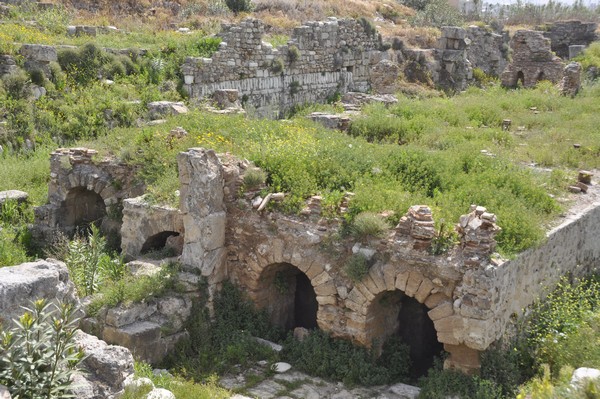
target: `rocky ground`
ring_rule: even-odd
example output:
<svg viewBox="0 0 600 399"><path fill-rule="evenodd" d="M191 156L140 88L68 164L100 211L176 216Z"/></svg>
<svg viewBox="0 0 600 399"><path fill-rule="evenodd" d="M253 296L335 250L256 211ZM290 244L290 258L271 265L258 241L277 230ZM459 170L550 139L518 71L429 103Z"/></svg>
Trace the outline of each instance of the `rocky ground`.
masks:
<svg viewBox="0 0 600 399"><path fill-rule="evenodd" d="M392 399L417 399L420 389L419 388L401 383L389 386L380 386L368 388L362 387L349 387L340 382L332 382L316 377L312 377L293 369L280 373L272 371L267 362L259 362L253 367L243 370L239 369L234 370L220 379L220 385L238 393L231 399L243 399L252 398L269 399L273 398L288 399L358 399L363 398Z"/></svg>

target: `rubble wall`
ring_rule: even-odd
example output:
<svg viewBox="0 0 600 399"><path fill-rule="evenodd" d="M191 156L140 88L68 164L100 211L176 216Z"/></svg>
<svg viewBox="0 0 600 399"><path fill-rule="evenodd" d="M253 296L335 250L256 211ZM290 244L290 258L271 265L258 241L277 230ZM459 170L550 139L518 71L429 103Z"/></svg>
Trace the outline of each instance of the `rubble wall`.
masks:
<svg viewBox="0 0 600 399"><path fill-rule="evenodd" d="M218 51L210 58L187 58L182 68L185 82L184 86L192 98L204 98L221 89L233 89L238 90L246 108L261 116L278 117L295 105L325 101L327 97L339 92L344 93L349 90L368 91L370 67L378 61L375 56L378 51L380 39L374 28L355 20L339 20L333 18L324 22L309 22L302 26L295 28L288 43L275 49L269 44L262 41L265 29L261 20L245 19L238 25L224 25L220 36L223 40Z"/></svg>

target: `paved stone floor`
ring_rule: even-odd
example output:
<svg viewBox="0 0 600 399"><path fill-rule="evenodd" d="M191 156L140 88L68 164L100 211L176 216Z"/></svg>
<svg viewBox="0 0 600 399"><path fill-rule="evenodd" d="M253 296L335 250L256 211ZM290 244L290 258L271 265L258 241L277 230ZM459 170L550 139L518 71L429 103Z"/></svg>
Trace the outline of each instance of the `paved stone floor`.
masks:
<svg viewBox="0 0 600 399"><path fill-rule="evenodd" d="M283 373L275 373L269 370L266 362L258 362L257 366L241 371L231 373L221 378L220 384L224 387L238 393L231 399L245 399L249 398L268 399L274 398L285 399L403 399L416 399L419 393L419 388L404 384L397 384L389 386L365 387L346 387L342 382L332 382L319 378L309 376L293 369Z"/></svg>

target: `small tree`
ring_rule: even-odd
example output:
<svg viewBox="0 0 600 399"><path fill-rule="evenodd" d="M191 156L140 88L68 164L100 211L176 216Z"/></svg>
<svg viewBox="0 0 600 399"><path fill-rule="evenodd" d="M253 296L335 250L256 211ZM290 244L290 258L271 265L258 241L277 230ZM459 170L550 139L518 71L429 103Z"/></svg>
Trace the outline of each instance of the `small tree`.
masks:
<svg viewBox="0 0 600 399"><path fill-rule="evenodd" d="M16 321L16 327L8 331L4 330L0 332L0 384L6 385L14 398L41 398L48 399L69 397L72 374L85 355L78 349L74 341L74 337L79 321L75 316L75 307L69 303L50 304L44 299L39 299L32 303L32 308L25 308L26 312Z"/></svg>

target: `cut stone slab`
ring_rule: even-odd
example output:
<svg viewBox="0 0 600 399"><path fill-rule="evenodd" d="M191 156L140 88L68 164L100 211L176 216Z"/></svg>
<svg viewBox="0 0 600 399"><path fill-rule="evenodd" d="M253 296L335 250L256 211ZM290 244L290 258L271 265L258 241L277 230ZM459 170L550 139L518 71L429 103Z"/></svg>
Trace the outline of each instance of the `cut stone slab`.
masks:
<svg viewBox="0 0 600 399"><path fill-rule="evenodd" d="M290 370L292 366L288 363L284 362L277 362L272 365L271 369L277 373L284 373Z"/></svg>
<svg viewBox="0 0 600 399"><path fill-rule="evenodd" d="M152 119L158 119L163 116L177 115L181 114L185 114L189 112L188 108L187 108L183 102L159 101L155 101L157 102L152 102L147 105L149 113Z"/></svg>
<svg viewBox="0 0 600 399"><path fill-rule="evenodd" d="M4 204L5 202L10 201L15 201L20 204L26 202L28 199L28 193L22 191L16 190L8 190L6 191L0 191L0 206Z"/></svg>
<svg viewBox="0 0 600 399"><path fill-rule="evenodd" d="M276 352L281 352L283 348L282 346L267 340L261 338L255 337L253 337L258 343L269 347Z"/></svg>
<svg viewBox="0 0 600 399"><path fill-rule="evenodd" d="M595 380L600 378L600 370L592 368L587 368L583 367L575 370L571 379L571 385L581 385L587 380Z"/></svg>

